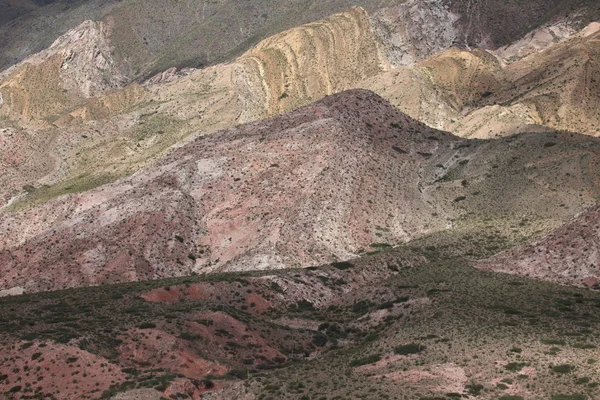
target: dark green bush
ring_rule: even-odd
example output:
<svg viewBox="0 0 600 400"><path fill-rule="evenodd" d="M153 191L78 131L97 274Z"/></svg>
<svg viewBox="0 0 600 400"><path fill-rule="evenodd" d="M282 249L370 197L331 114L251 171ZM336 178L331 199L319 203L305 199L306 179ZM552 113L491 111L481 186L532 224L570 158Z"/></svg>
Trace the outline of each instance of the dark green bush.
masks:
<svg viewBox="0 0 600 400"><path fill-rule="evenodd" d="M527 365L526 363L512 362L504 366L505 369L512 372L516 372L520 370Z"/></svg>
<svg viewBox="0 0 600 400"><path fill-rule="evenodd" d="M556 394L551 397L551 400L587 400L589 396L582 394Z"/></svg>
<svg viewBox="0 0 600 400"><path fill-rule="evenodd" d="M560 365L552 366L551 368L553 372L563 374L570 373L574 370L574 366L569 364L562 364Z"/></svg>
<svg viewBox="0 0 600 400"><path fill-rule="evenodd" d="M399 355L404 355L417 354L421 352L426 348L424 345L416 343L411 343L409 344L403 345L395 347L394 352Z"/></svg>
<svg viewBox="0 0 600 400"><path fill-rule="evenodd" d="M378 361L382 358L380 354L374 354L367 357L361 359L357 359L350 362L350 366L352 367L356 367L373 363Z"/></svg>

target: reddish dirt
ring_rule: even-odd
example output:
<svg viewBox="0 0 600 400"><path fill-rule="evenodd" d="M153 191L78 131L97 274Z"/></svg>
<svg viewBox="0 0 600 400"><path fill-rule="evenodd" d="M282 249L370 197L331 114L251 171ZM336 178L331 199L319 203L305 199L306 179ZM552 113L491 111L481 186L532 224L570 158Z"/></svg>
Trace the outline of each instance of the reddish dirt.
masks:
<svg viewBox="0 0 600 400"><path fill-rule="evenodd" d="M193 379L201 379L208 375L222 375L227 372L227 368L204 359L193 349L189 347L185 341L158 329L133 329L126 332L123 336L124 343L119 346L120 357L122 365L129 367L146 368L150 366L154 369L163 368L183 375Z"/></svg>
<svg viewBox="0 0 600 400"><path fill-rule="evenodd" d="M6 392L18 386L22 387L12 398L19 398L23 395L32 395L36 393L52 393L59 398L76 400L88 398L96 398L111 385L123 382L125 378L119 367L101 357L82 350L77 347L45 342L17 342L13 347L3 346L0 350L0 375L7 377L0 380L0 393Z"/></svg>
<svg viewBox="0 0 600 400"><path fill-rule="evenodd" d="M255 315L261 314L267 311L271 308L271 303L260 294L256 292L258 285L251 284L247 286L241 286L239 283L219 282L213 283L196 283L188 285L179 285L166 288L158 288L142 295L141 297L150 302L157 302L174 303L179 301L212 300L226 301L228 303L240 303L244 304L248 312Z"/></svg>

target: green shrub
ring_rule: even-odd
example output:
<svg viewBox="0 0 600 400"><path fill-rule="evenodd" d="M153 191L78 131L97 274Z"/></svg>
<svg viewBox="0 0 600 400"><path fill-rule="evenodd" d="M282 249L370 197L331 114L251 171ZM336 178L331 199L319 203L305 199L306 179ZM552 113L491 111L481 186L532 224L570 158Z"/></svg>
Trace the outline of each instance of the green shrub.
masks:
<svg viewBox="0 0 600 400"><path fill-rule="evenodd" d="M551 368L553 372L563 374L570 373L574 370L574 366L569 364L562 364L560 365L552 366Z"/></svg>
<svg viewBox="0 0 600 400"><path fill-rule="evenodd" d="M585 384L589 383L591 379L588 377L581 377L574 380L575 385L576 384Z"/></svg>
<svg viewBox="0 0 600 400"><path fill-rule="evenodd" d="M556 394L558 395L553 395L550 400L587 400L589 396L582 394L568 394L570 395L564 394Z"/></svg>
<svg viewBox="0 0 600 400"><path fill-rule="evenodd" d="M592 344L586 343L575 343L571 346L574 348L581 349L592 349L596 348L596 346Z"/></svg>
<svg viewBox="0 0 600 400"><path fill-rule="evenodd" d="M512 372L516 372L521 370L521 369L527 365L526 363L512 362L504 366L505 369Z"/></svg>
<svg viewBox="0 0 600 400"><path fill-rule="evenodd" d="M332 266L340 270L344 270L355 267L353 266L355 265L349 262L335 262L337 263L333 263Z"/></svg>
<svg viewBox="0 0 600 400"><path fill-rule="evenodd" d="M416 343L412 343L408 344L395 347L394 352L399 355L407 355L420 353L421 351L425 350L426 347L424 345Z"/></svg>
<svg viewBox="0 0 600 400"><path fill-rule="evenodd" d="M566 343L564 340L558 339L543 339L542 338L541 343L549 345L566 345Z"/></svg>
<svg viewBox="0 0 600 400"><path fill-rule="evenodd" d="M469 393L470 394L474 396L478 396L484 388L484 386L480 384L471 383L471 384L466 385L465 388Z"/></svg>
<svg viewBox="0 0 600 400"><path fill-rule="evenodd" d="M378 354L374 354L367 357L361 359L357 359L350 362L350 366L352 367L356 367L369 364L374 363L380 360L382 355Z"/></svg>
<svg viewBox="0 0 600 400"><path fill-rule="evenodd" d="M386 243L374 243L370 244L370 247L375 248L387 248L394 247L390 244Z"/></svg>
<svg viewBox="0 0 600 400"><path fill-rule="evenodd" d="M521 353L522 351L522 349L517 347L514 347L510 349L510 352L517 353Z"/></svg>

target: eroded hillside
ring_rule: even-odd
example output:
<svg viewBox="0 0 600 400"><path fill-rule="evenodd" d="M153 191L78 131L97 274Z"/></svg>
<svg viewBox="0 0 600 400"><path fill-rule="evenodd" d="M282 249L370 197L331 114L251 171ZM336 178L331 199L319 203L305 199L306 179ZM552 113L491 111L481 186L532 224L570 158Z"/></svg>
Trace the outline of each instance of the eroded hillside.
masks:
<svg viewBox="0 0 600 400"><path fill-rule="evenodd" d="M569 130L596 135L599 129L596 57L599 27L595 23L577 34L582 19L580 14L543 25L535 33L510 46L496 51L447 49L461 41L460 16L440 2L414 1L369 13L358 7L279 34L261 42L232 63L204 69L168 69L143 83L124 86L127 80L120 72L109 23L86 22L57 40L49 49L4 72L0 87L0 126L4 133L2 150L6 173L0 176L0 194L6 203L26 207L65 193L79 192L131 174L167 154L173 145L197 136L294 109L342 90L359 87L376 91L406 114L429 125L462 136L478 138L500 137L522 132ZM24 155L38 153L35 161Z"/></svg>
<svg viewBox="0 0 600 400"><path fill-rule="evenodd" d="M462 260L452 259L432 248L415 246L377 253L357 260L298 270L219 274L0 298L0 388L10 400L35 396L63 398L159 399L163 397L254 400L270 398L303 399L307 397L422 400L436 398L517 399L521 398L588 399L598 395L598 318L600 299L596 292L474 269Z"/></svg>
<svg viewBox="0 0 600 400"><path fill-rule="evenodd" d="M1 242L2 287L38 291L94 284L152 279L213 271L271 269L298 267L351 258L379 247L387 247L420 237L450 232L465 243L487 231L490 250L497 250L552 229L598 200L599 191L597 169L600 141L576 134L524 134L500 141L468 141L431 128L400 113L384 99L369 91L347 91L290 113L199 138L179 148L156 165L117 182L79 194L63 195L40 205L1 215L0 228L6 233Z"/></svg>
<svg viewBox="0 0 600 400"><path fill-rule="evenodd" d="M467 0L327 0L308 3L300 0L272 1L255 0L249 1L186 1L167 3L157 0L146 1L136 0L64 0L24 1L2 0L0 6L4 10L0 20L0 69L4 69L49 46L58 37L86 20L102 21L111 27L110 40L114 46L120 72L130 79L150 76L169 67L194 67L213 64L234 58L268 36L293 27L320 19L354 6L363 6L371 15L384 7L392 7L407 3L409 9L415 4L421 4L418 11L409 13L411 19L417 20L431 10L447 6L457 18L453 19L453 24L458 32L457 43L476 47L497 48L509 44L527 34L533 27L537 27L554 18L577 17L578 23L583 25L598 18L600 10L594 0L533 0L523 3L513 3L497 0L478 2ZM393 20L397 17L392 13L388 15Z"/></svg>

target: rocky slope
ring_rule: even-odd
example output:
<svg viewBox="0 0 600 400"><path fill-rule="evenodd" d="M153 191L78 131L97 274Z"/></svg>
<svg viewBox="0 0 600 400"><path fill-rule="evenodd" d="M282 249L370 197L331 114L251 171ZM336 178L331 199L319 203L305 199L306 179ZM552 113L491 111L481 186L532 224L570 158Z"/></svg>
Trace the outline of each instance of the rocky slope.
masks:
<svg viewBox="0 0 600 400"><path fill-rule="evenodd" d="M479 268L508 273L518 274L569 285L584 285L596 288L600 282L599 254L598 241L600 234L598 227L599 211L597 205L531 245L522 246L500 254L479 264Z"/></svg>
<svg viewBox="0 0 600 400"><path fill-rule="evenodd" d="M110 47L106 39L106 28L102 23L86 22L57 39L48 49L28 58L18 65L3 72L0 76L0 108L5 116L16 118L21 117L27 119L42 119L62 114L88 99L109 89L119 88L124 85L125 79L118 71L113 60Z"/></svg>
<svg viewBox="0 0 600 400"><path fill-rule="evenodd" d="M3 241L2 267L16 273L5 281L10 288L28 276L27 291L86 284L177 275L210 270L230 263L229 269L263 269L315 264L331 258L346 258L377 241L398 242L427 229L442 229L443 221L427 227L429 218L423 218L429 208L418 192L419 165L444 142L445 148L456 140L445 133L437 132L399 114L387 103L367 92L350 92L288 115L199 139L177 150L157 166L118 183L76 196L60 197L39 207L3 216L2 230L8 232ZM42 242L57 239L61 244L47 249L50 253L31 258L30 252L46 249ZM401 213L401 208L423 207L423 215ZM31 229L14 229L38 215ZM379 204L374 203L378 198L389 199ZM372 216L373 206L381 217ZM31 266L23 269L23 261ZM13 252L14 245L21 249Z"/></svg>
<svg viewBox="0 0 600 400"><path fill-rule="evenodd" d="M4 0L0 5L4 11L0 21L0 69L4 69L49 46L54 39L86 20L101 21L111 27L110 40L113 44L121 73L131 79L148 76L171 67L209 65L239 55L267 36L289 28L320 19L353 6L362 6L371 14L383 8L397 6L406 2L402 0L328 0L309 3L297 0L289 1L196 1L165 3L161 1L118 0L65 0L26 2ZM452 19L457 42L462 45L495 48L507 45L528 33L532 27L537 27L553 18L577 16L579 25L598 18L599 12L596 2L591 0L535 0L520 5L497 0L482 2L467 0L410 0L407 7L397 13L393 11L382 18L391 21L406 15L408 20L419 20L430 26L442 26L427 17L425 21L420 18L430 13L439 16L436 10L447 6L456 17ZM414 4L423 4L414 11ZM504 23L509 18L512 24Z"/></svg>
<svg viewBox="0 0 600 400"><path fill-rule="evenodd" d="M600 377L597 367L600 298L596 292L479 270L428 247L412 247L383 252L352 261L299 270L219 274L0 298L0 388L3 398L53 397L59 399L156 399L174 397L185 399L241 399L282 398L298 400L309 398L417 399L466 397L473 399L564 398L587 399L597 397Z"/></svg>
<svg viewBox="0 0 600 400"><path fill-rule="evenodd" d="M311 265L343 259L426 235L449 231L466 240L491 229L504 246L551 229L597 201L599 194L597 174L598 140L575 134L529 134L502 141L466 141L430 128L402 114L383 99L368 91L348 91L282 116L198 138L176 150L158 164L112 184L78 194L63 195L38 206L1 215L0 228L5 234L1 242L2 289L21 288L28 292L104 283L151 279L220 270L276 269Z"/></svg>
<svg viewBox="0 0 600 400"><path fill-rule="evenodd" d="M363 9L355 8L320 21L283 32L260 43L232 63L199 70L170 68L141 85L134 84L113 91L124 83L110 34L111 24L87 22L58 40L52 48L6 71L1 85L0 127L19 134L5 136L3 143L4 159L18 161L7 163L7 171L0 179L4 205L15 203L24 206L45 201L66 192L78 192L132 173L166 154L171 146L199 134L205 134L293 109L344 89L358 87L374 90L408 115L436 128L450 131L461 136L488 138L530 131L575 130L593 135L597 134L598 117L593 104L597 101L594 54L597 38L596 25L592 25L568 41L580 22L576 17L544 25L541 30L563 32L559 39L539 46L543 51L531 54L531 37L493 55L483 50L464 51L455 48L436 54L455 43L461 32L454 14L440 3L418 0L369 14ZM39 153L39 168L31 168L29 158L15 157L26 142L28 151ZM47 138L43 147L39 138Z"/></svg>

